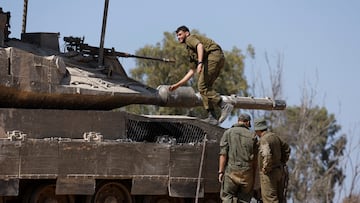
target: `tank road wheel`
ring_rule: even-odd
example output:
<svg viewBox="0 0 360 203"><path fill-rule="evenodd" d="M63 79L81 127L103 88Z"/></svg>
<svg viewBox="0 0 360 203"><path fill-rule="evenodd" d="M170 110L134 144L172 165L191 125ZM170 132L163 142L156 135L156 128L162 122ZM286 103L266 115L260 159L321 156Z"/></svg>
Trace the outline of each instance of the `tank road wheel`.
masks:
<svg viewBox="0 0 360 203"><path fill-rule="evenodd" d="M180 198L171 197L167 196L146 196L144 199L144 203L184 203L184 199Z"/></svg>
<svg viewBox="0 0 360 203"><path fill-rule="evenodd" d="M74 203L74 197L70 195L56 195L55 192L56 187L55 184L52 184L48 185L41 185L35 189L31 195L29 203Z"/></svg>
<svg viewBox="0 0 360 203"><path fill-rule="evenodd" d="M114 182L109 182L100 186L97 190L93 199L93 203L131 203L134 201L133 200L129 191L125 186L120 183Z"/></svg>

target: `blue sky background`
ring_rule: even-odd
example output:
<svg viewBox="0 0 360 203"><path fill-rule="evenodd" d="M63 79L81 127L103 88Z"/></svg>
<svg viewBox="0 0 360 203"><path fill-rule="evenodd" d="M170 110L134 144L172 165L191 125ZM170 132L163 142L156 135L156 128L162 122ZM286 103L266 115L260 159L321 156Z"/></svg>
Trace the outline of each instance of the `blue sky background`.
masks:
<svg viewBox="0 0 360 203"><path fill-rule="evenodd" d="M265 62L265 52L269 55L271 63L275 66L278 54L283 57L283 95L288 105L299 105L302 93L304 87L316 90L316 96L315 104L326 107L330 113L335 114L338 123L343 127L341 133L348 134L352 161L354 165L360 165L360 159L358 155L360 148L359 130L360 118L359 97L360 78L360 1L354 0L341 1L337 0L305 0L291 1L287 0L259 1L228 0L222 1L196 1L184 0L180 1L158 0L154 1L136 0L121 1L117 0L110 0L105 43L105 47L113 47L117 50L132 53L146 45L152 45L162 41L164 32L173 31L180 25L186 25L191 29L196 29L218 42L224 50L230 50L235 46L243 50L251 43L256 49L256 59L251 63L246 64L246 76L248 80L254 80L260 72L265 79L268 68ZM104 1L84 0L29 0L28 11L27 32L60 32L60 45L64 45L61 39L65 36L85 37L85 42L93 46L99 46ZM0 6L3 10L12 12L11 23L11 37L20 38L22 22L23 0L0 0ZM119 59L128 71L135 66L134 59ZM351 166L346 161L347 167L346 174L352 176ZM234 120L224 122L223 127L230 127ZM345 194L343 190L338 192L341 196ZM346 193L349 188L349 179L347 183ZM254 95L259 98L268 95Z"/></svg>

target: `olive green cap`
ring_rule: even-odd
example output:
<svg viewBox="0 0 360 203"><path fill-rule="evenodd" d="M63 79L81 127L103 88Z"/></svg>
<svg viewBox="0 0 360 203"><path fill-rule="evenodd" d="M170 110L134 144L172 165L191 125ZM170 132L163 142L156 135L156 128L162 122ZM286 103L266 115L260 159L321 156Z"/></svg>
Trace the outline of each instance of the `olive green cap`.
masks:
<svg viewBox="0 0 360 203"><path fill-rule="evenodd" d="M265 119L263 118L257 118L259 119L255 119L254 122L254 129L255 131L260 130L266 130L267 128L267 124Z"/></svg>

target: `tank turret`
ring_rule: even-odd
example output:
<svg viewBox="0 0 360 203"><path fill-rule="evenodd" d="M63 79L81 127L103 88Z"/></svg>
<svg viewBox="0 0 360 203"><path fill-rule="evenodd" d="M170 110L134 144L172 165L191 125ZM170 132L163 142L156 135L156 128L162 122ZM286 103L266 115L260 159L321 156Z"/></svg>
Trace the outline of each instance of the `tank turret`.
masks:
<svg viewBox="0 0 360 203"><path fill-rule="evenodd" d="M172 62L171 60L139 56L116 51L112 49L104 49L104 66L99 68L99 48L85 44L82 39L74 37L63 37L67 47L67 52L60 52L58 39L59 33L41 33L23 33L20 39L9 39L4 42L5 46L0 48L0 106L8 108L31 108L54 109L101 110L109 110L132 104L156 105L170 107L193 107L202 105L201 96L190 87L181 87L174 92L170 92L167 85L162 85L156 88L150 87L127 76L126 72L117 57L133 57ZM243 97L235 95L222 95L224 101L234 104L234 108L274 110L283 110L286 106L285 101L266 98Z"/></svg>

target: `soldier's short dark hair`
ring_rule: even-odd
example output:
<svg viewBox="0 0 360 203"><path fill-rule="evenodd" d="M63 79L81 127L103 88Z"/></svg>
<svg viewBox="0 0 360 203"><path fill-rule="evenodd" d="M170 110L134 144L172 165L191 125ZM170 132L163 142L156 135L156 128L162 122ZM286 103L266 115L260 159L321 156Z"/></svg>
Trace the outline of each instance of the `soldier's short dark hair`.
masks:
<svg viewBox="0 0 360 203"><path fill-rule="evenodd" d="M186 25L181 25L183 26L178 27L175 32L177 33L181 31L188 32L190 32L188 28L189 27L184 26Z"/></svg>
<svg viewBox="0 0 360 203"><path fill-rule="evenodd" d="M251 119L250 115L243 113L244 114L240 114L239 118L238 116L238 121L243 121L243 122L247 121L251 121Z"/></svg>

